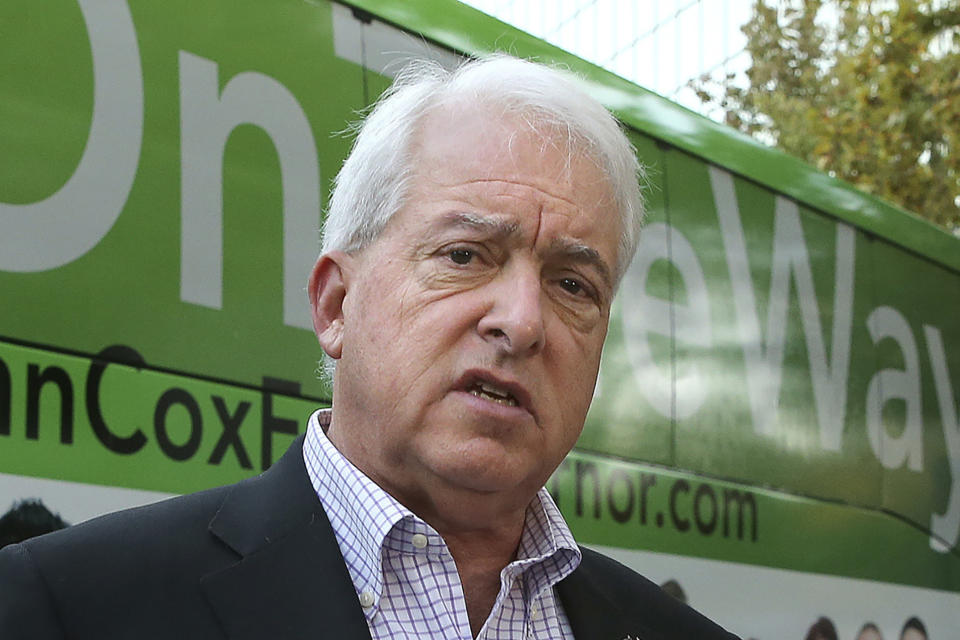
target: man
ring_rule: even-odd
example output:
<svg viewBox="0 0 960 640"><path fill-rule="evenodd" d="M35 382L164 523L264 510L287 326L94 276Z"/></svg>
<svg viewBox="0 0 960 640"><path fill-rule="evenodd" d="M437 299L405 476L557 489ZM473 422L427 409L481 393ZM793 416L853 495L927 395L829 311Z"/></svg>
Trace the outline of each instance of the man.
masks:
<svg viewBox="0 0 960 640"><path fill-rule="evenodd" d="M642 213L634 152L611 116L561 74L532 63L497 56L450 73L422 64L405 71L367 120L337 180L324 232L324 248L310 278L309 294L317 337L333 362L333 409L313 415L306 434L269 472L247 482L108 517L0 554L0 629L4 638L116 637L527 638L727 638L731 636L631 571L577 545L542 485L576 442L593 393L613 294L633 252Z"/></svg>

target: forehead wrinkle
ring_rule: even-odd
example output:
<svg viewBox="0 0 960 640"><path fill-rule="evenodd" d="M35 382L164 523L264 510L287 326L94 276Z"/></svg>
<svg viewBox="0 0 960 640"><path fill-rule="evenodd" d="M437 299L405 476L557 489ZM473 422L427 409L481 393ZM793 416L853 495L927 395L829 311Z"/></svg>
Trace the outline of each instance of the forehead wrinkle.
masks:
<svg viewBox="0 0 960 640"><path fill-rule="evenodd" d="M521 186L533 189L547 196L552 199L561 201L574 207L579 205L571 199L544 189L544 185L529 181L500 179L480 178L462 181L456 183L466 185L483 183L496 184L498 183L513 186ZM513 193L502 193L500 197L510 197L522 200L529 200L528 196L520 195Z"/></svg>
<svg viewBox="0 0 960 640"><path fill-rule="evenodd" d="M543 226L543 221L544 207L541 201L537 214L537 226L534 232L534 244L539 243L540 233Z"/></svg>
<svg viewBox="0 0 960 640"><path fill-rule="evenodd" d="M559 238L552 240L548 248L548 254L565 258L573 262L593 266L598 272L606 285L612 287L613 281L610 268L596 249L575 240L566 238Z"/></svg>
<svg viewBox="0 0 960 640"><path fill-rule="evenodd" d="M482 232L493 237L506 237L519 233L520 229L519 223L502 219L498 217L481 215L469 212L455 211L444 214L441 219L441 227L465 227Z"/></svg>

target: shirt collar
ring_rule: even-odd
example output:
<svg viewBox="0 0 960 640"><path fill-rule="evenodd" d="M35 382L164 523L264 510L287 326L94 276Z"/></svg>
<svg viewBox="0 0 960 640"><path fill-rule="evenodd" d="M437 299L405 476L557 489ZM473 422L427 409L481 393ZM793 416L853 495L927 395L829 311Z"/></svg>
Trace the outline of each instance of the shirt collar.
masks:
<svg viewBox="0 0 960 640"><path fill-rule="evenodd" d="M581 552L555 503L546 488L541 488L527 508L523 531L515 560L504 569L502 577L525 574L524 586L526 602L531 602L545 590L551 587L571 573L580 565Z"/></svg>
<svg viewBox="0 0 960 640"><path fill-rule="evenodd" d="M346 565L358 593L372 593L378 600L382 590L381 548L385 538L394 526L405 518L415 518L413 514L364 474L340 453L326 436L325 431L331 421L331 409L322 409L315 412L310 418L303 449L305 462L311 482L329 519Z"/></svg>
<svg viewBox="0 0 960 640"><path fill-rule="evenodd" d="M325 431L330 424L332 409L320 409L310 417L303 450L305 464L312 484L330 521L346 565L358 593L370 592L379 600L383 586L381 551L389 534L401 521L406 520L418 530L432 529L364 474L340 453L326 436ZM512 580L525 573L524 591L528 602L573 572L580 563L581 553L557 506L545 488L541 488L528 507L516 559L503 569L501 578Z"/></svg>

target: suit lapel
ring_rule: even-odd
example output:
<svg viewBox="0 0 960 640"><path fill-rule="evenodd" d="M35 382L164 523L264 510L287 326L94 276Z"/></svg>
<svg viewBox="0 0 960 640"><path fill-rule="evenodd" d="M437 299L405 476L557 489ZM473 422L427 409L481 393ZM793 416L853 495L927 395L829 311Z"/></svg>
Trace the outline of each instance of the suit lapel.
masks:
<svg viewBox="0 0 960 640"><path fill-rule="evenodd" d="M623 616L618 607L605 595L602 583L598 582L586 554L580 567L566 578L556 585L556 590L576 640L623 640L630 632L622 627Z"/></svg>
<svg viewBox="0 0 960 640"><path fill-rule="evenodd" d="M701 637L697 635L673 634L663 629L672 629L672 623L663 628L650 624L651 620L663 619L664 611L674 610L680 605L661 593L659 588L629 571L612 560L582 546L582 561L578 568L555 587L576 640L667 640L674 637Z"/></svg>
<svg viewBox="0 0 960 640"><path fill-rule="evenodd" d="M209 531L242 556L238 563L206 576L201 582L201 587L230 640L251 640L255 638L342 638L348 640L369 640L369 630L331 527L310 483L302 459L302 438L296 441L282 458L267 472L235 487L211 523Z"/></svg>

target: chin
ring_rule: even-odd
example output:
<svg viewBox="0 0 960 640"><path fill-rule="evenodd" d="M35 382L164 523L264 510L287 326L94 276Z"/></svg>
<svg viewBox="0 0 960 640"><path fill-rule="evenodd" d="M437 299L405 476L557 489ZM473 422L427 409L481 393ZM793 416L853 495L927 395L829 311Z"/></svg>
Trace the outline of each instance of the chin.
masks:
<svg viewBox="0 0 960 640"><path fill-rule="evenodd" d="M517 492L525 492L529 486L536 484L530 480L532 474L529 462L518 456L505 455L501 447L491 447L491 451L480 451L478 447L471 447L472 450L454 458L446 457L435 467L434 471L455 485L463 489L486 493ZM535 493L541 485L537 485L530 492Z"/></svg>

